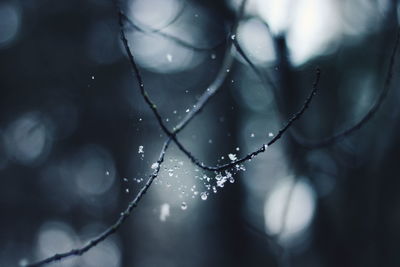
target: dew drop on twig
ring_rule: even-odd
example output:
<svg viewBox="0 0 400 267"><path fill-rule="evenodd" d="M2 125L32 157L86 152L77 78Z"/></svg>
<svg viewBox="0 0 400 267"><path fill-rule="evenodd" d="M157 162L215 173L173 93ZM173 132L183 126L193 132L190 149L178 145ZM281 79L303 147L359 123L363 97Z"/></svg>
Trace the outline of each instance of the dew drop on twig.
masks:
<svg viewBox="0 0 400 267"><path fill-rule="evenodd" d="M156 162L151 165L151 169L157 169L159 165L159 164L160 163Z"/></svg>

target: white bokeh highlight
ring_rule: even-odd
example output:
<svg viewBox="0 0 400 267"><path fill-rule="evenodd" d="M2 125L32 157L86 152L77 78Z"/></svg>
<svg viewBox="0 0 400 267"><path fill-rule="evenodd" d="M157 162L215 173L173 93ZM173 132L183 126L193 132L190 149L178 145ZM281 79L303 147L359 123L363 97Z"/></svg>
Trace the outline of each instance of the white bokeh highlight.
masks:
<svg viewBox="0 0 400 267"><path fill-rule="evenodd" d="M283 242L291 241L300 236L301 233L309 226L312 221L315 210L316 197L313 188L305 180L301 179L296 182L290 176L280 183L273 189L266 202L264 208L264 212L266 228L267 232L271 234L280 234L279 239ZM284 215L286 211L286 217ZM294 181L295 183L293 188Z"/></svg>

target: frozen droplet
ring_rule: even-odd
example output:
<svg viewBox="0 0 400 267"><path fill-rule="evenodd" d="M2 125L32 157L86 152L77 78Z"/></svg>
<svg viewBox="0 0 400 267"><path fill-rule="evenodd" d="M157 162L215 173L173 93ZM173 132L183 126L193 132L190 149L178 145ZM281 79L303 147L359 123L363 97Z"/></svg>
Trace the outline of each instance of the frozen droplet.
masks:
<svg viewBox="0 0 400 267"><path fill-rule="evenodd" d="M271 131L268 135L269 137L273 137L274 135Z"/></svg>
<svg viewBox="0 0 400 267"><path fill-rule="evenodd" d="M127 193L129 193L129 188L126 188L125 191Z"/></svg>
<svg viewBox="0 0 400 267"><path fill-rule="evenodd" d="M93 76L91 76L91 79L94 80L96 78Z"/></svg>
<svg viewBox="0 0 400 267"><path fill-rule="evenodd" d="M255 134L253 133L251 133L250 137L253 138L255 137Z"/></svg>
<svg viewBox="0 0 400 267"><path fill-rule="evenodd" d="M229 159L232 161L238 160L237 159L236 154L228 154Z"/></svg>
<svg viewBox="0 0 400 267"><path fill-rule="evenodd" d="M211 55L211 59L214 59L212 60L216 59L216 54L212 53Z"/></svg>
<svg viewBox="0 0 400 267"><path fill-rule="evenodd" d="M238 147L236 147L236 151L240 151L240 148Z"/></svg>
<svg viewBox="0 0 400 267"><path fill-rule="evenodd" d="M140 121L142 121L142 118L137 119Z"/></svg>
<svg viewBox="0 0 400 267"><path fill-rule="evenodd" d="M168 174L171 178L174 174L174 173L173 169L169 169L168 172Z"/></svg>
<svg viewBox="0 0 400 267"><path fill-rule="evenodd" d="M268 149L268 145L266 143L264 146L264 150L267 150Z"/></svg>
<svg viewBox="0 0 400 267"><path fill-rule="evenodd" d="M174 109L173 114L177 114L177 110L175 110Z"/></svg>
<svg viewBox="0 0 400 267"><path fill-rule="evenodd" d="M229 73L230 71L229 67L227 70L226 68L226 72Z"/></svg>
<svg viewBox="0 0 400 267"><path fill-rule="evenodd" d="M217 193L217 190L216 186L212 186L212 189L214 193Z"/></svg>
<svg viewBox="0 0 400 267"><path fill-rule="evenodd" d="M186 210L187 209L187 205L186 202L182 202L181 204L181 208L182 210Z"/></svg>
<svg viewBox="0 0 400 267"><path fill-rule="evenodd" d="M128 182L128 179L127 178L123 178L124 183L125 182Z"/></svg>
<svg viewBox="0 0 400 267"><path fill-rule="evenodd" d="M166 118L165 121L168 122L169 122L169 118Z"/></svg>
<svg viewBox="0 0 400 267"><path fill-rule="evenodd" d="M159 167L159 163L157 162L156 162L151 165L151 169L157 169Z"/></svg>
<svg viewBox="0 0 400 267"><path fill-rule="evenodd" d="M171 54L167 54L166 57L168 61L168 62L172 62L172 55Z"/></svg>
<svg viewBox="0 0 400 267"><path fill-rule="evenodd" d="M202 200L206 200L207 198L208 197L206 192L202 192L201 194L201 198Z"/></svg>
<svg viewBox="0 0 400 267"><path fill-rule="evenodd" d="M105 175L109 176L111 174L109 173L111 172L107 171L106 170Z"/></svg>
<svg viewBox="0 0 400 267"><path fill-rule="evenodd" d="M187 113L191 110L188 109L186 109L186 113Z"/></svg>
<svg viewBox="0 0 400 267"><path fill-rule="evenodd" d="M217 181L217 186L222 188L223 186L224 188L224 183L227 181L224 179L220 179L222 180Z"/></svg>
<svg viewBox="0 0 400 267"><path fill-rule="evenodd" d="M234 34L232 35L231 36L231 40L235 40L236 39L236 35Z"/></svg>

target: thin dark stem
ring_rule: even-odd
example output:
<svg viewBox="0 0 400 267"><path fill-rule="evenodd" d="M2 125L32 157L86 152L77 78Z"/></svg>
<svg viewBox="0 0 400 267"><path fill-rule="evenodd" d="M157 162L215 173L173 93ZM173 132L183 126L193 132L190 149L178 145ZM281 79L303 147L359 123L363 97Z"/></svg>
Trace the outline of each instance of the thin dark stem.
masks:
<svg viewBox="0 0 400 267"><path fill-rule="evenodd" d="M117 231L130 215L135 208L146 193L159 173L162 162L163 164L165 154L172 139L168 138L164 143L157 161L157 167L154 171L149 177L146 183L140 190L134 199L130 202L126 209L122 212L116 222L108 228L102 233L96 237L90 240L87 244L82 247L77 249L73 249L68 252L64 253L56 254L52 256L38 262L26 265L26 266L31 267L35 267L40 266L54 262L69 257L75 256L79 256L85 253L98 244L103 241L111 235L117 232Z"/></svg>
<svg viewBox="0 0 400 267"><path fill-rule="evenodd" d="M308 108L311 102L317 91L320 78L320 71L318 68L316 71L316 78L313 84L312 89L299 111L294 114L287 122L278 132L273 139L270 140L267 144L263 144L260 148L255 151L250 153L243 157L234 161L218 166L208 166L201 162L193 156L190 157L193 163L202 168L207 170L214 171L221 171L235 167L235 166L244 162L250 160L259 154L266 151L268 147L278 141L286 131L290 128L293 123L301 117Z"/></svg>
<svg viewBox="0 0 400 267"><path fill-rule="evenodd" d="M390 59L388 70L386 76L383 87L378 97L369 109L366 114L353 125L348 128L323 139L319 141L315 141L305 140L301 138L296 134L293 135L297 142L302 146L308 149L315 149L325 147L331 145L340 141L352 134L364 126L375 115L382 105L383 102L387 96L390 89L391 82L393 78L394 68L396 61L396 55L399 47L400 39L400 29L399 27L397 34L395 42Z"/></svg>
<svg viewBox="0 0 400 267"><path fill-rule="evenodd" d="M214 50L218 48L225 43L225 39L222 40L216 44L210 47L201 47L191 44L188 42L168 33L164 32L163 31L151 28L148 26L145 27L149 29L144 29L144 26L140 26L138 25L129 18L123 13L121 11L121 14L124 20L128 22L129 26L143 33L154 34L156 34L165 38L173 42L178 45L191 50L199 52L205 52Z"/></svg>
<svg viewBox="0 0 400 267"><path fill-rule="evenodd" d="M233 42L234 45L239 54L245 61L260 80L263 84L267 84L275 91L279 90L278 89L272 80L272 79L267 73L264 80L264 76L254 64L246 54L242 48L236 38Z"/></svg>

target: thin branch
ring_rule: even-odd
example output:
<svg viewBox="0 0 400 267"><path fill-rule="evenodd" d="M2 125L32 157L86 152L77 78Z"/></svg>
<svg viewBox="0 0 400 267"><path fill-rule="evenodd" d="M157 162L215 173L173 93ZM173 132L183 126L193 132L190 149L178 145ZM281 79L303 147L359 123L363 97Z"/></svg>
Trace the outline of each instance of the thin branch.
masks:
<svg viewBox="0 0 400 267"><path fill-rule="evenodd" d="M212 171L222 171L233 167L246 161L250 160L259 154L266 151L268 147L278 141L286 131L290 128L293 123L301 117L308 108L311 102L317 91L320 78L320 71L318 68L316 71L316 77L312 87L312 89L299 111L294 114L288 121L278 132L273 139L270 140L267 144L263 144L260 148L255 151L250 153L243 157L234 161L218 166L208 166L201 162L193 156L191 154L190 158L196 165L204 169Z"/></svg>
<svg viewBox="0 0 400 267"><path fill-rule="evenodd" d="M236 38L233 42L234 45L239 54L245 61L260 80L263 84L267 84L275 91L279 90L278 89L272 80L272 79L267 73L264 80L264 76L254 64L246 54L242 48Z"/></svg>
<svg viewBox="0 0 400 267"><path fill-rule="evenodd" d="M130 215L135 207L136 208L138 204L142 198L146 193L152 184L154 180L158 175L162 164L163 163L165 154L170 143L172 139L168 138L164 143L157 161L158 164L156 169L154 171L149 177L146 183L140 190L136 196L129 204L126 209L122 212L116 222L108 228L102 233L96 237L90 240L87 244L80 248L70 250L69 252L57 254L42 260L35 263L29 264L25 266L32 267L36 267L51 263L59 260L74 256L80 256L82 255L98 244L103 241L111 235L117 232L117 231Z"/></svg>
<svg viewBox="0 0 400 267"><path fill-rule="evenodd" d="M143 33L154 34L160 35L161 36L173 42L178 45L191 50L199 52L205 52L215 50L219 47L225 43L225 39L222 40L216 44L210 47L201 47L193 45L186 41L168 33L164 32L163 31L151 28L148 26L145 27L149 29L145 29L143 26L139 26L123 13L121 12L122 17L126 20L131 27Z"/></svg>
<svg viewBox="0 0 400 267"><path fill-rule="evenodd" d="M400 39L400 28L398 28L397 34L394 46L391 54L390 61L383 87L377 99L372 105L364 116L357 122L353 125L348 128L323 139L319 141L304 140L304 139L295 134L293 135L300 145L308 149L315 149L325 147L336 143L352 134L356 131L363 127L377 112L380 108L383 102L387 96L390 89L391 82L393 78L394 68L396 61L396 55L399 47Z"/></svg>
<svg viewBox="0 0 400 267"><path fill-rule="evenodd" d="M156 33L161 31L167 28L173 24L182 16L184 12L188 2L186 0L182 0L180 8L174 17L168 22L163 26L159 28L150 28L148 25L148 32L152 33Z"/></svg>

